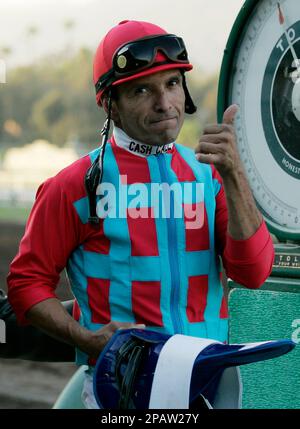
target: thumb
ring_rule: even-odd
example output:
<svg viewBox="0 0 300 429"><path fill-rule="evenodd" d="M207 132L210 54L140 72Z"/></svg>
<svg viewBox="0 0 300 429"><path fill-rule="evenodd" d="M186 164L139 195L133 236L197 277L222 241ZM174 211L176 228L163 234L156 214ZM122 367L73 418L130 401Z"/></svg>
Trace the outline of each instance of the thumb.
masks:
<svg viewBox="0 0 300 429"><path fill-rule="evenodd" d="M240 107L236 104L232 104L234 105L230 105L225 111L223 115L223 123L230 125L232 125L234 121L235 116L239 108Z"/></svg>

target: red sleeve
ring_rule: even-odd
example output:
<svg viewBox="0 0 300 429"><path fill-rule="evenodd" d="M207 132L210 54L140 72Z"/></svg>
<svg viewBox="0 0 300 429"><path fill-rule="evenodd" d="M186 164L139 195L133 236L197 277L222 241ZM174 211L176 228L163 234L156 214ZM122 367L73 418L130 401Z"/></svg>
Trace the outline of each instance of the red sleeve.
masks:
<svg viewBox="0 0 300 429"><path fill-rule="evenodd" d="M216 217L215 221L216 235L216 247L218 252L222 257L223 264L227 276L237 282L249 288L257 288L261 286L266 279L271 273L274 256L274 248L272 240L264 220L256 232L249 238L245 240L235 240L227 232L228 216L225 194L221 178L213 167L213 177L219 184L219 190L216 196Z"/></svg>
<svg viewBox="0 0 300 429"><path fill-rule="evenodd" d="M8 294L9 300L15 311L18 319L21 323L26 324L25 313L34 305L47 299L55 297L55 289L58 283L60 273L66 265L68 257L74 248L78 246L79 238L79 220L73 204L69 200L57 176L48 180L39 187L34 205L27 223L24 236L21 241L18 254L12 262L7 280L8 284Z"/></svg>

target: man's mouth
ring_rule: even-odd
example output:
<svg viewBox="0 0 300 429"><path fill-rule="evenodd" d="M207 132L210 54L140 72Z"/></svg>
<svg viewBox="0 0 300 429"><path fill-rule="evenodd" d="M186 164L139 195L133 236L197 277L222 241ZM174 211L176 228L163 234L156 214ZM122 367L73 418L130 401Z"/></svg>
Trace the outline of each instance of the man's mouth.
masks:
<svg viewBox="0 0 300 429"><path fill-rule="evenodd" d="M172 121L178 119L175 117L168 117L166 118L161 118L154 120L150 122L151 126L152 124L156 124Z"/></svg>

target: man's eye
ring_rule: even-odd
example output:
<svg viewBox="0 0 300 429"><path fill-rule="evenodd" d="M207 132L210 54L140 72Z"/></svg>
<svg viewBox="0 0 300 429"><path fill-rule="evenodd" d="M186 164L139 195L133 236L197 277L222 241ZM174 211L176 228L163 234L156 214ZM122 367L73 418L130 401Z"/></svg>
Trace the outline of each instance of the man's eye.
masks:
<svg viewBox="0 0 300 429"><path fill-rule="evenodd" d="M169 86L175 86L179 84L179 79L175 78L173 80L172 78L169 82Z"/></svg>
<svg viewBox="0 0 300 429"><path fill-rule="evenodd" d="M135 89L135 94L139 95L140 94L146 94L148 91L149 90L145 87L139 87Z"/></svg>

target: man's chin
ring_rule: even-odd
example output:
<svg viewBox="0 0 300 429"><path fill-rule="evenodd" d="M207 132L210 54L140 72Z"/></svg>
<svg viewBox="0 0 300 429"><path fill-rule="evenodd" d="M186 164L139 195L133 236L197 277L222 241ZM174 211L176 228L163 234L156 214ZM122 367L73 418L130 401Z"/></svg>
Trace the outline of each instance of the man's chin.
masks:
<svg viewBox="0 0 300 429"><path fill-rule="evenodd" d="M176 130L168 128L166 129L167 128L163 129L151 130L148 135L150 138L149 137L149 142L151 141L152 144L158 145L167 144L175 141L179 133L179 132L176 128ZM151 139L150 135L151 136L153 137Z"/></svg>
<svg viewBox="0 0 300 429"><path fill-rule="evenodd" d="M154 145L165 145L173 142L176 140L177 134L176 136L164 135L155 135L157 136L153 136L153 139L150 141L149 139L148 143Z"/></svg>

